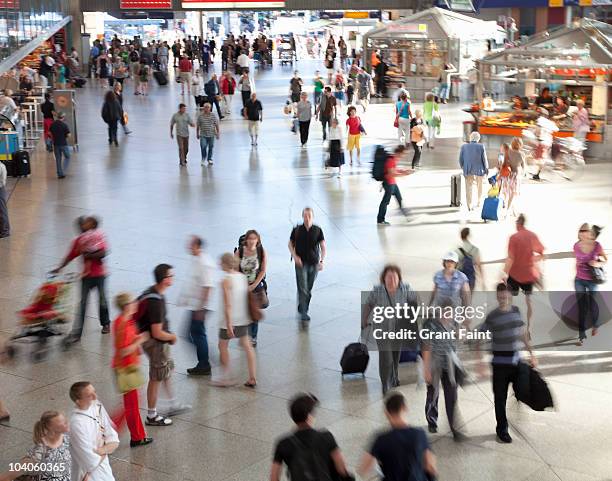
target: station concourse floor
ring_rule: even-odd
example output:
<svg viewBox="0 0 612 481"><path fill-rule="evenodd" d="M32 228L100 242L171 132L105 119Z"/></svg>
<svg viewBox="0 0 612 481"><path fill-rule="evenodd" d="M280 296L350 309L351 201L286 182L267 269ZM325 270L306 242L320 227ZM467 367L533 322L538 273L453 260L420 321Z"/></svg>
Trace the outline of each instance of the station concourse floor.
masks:
<svg viewBox="0 0 612 481"><path fill-rule="evenodd" d="M194 406L190 412L175 417L172 427L148 429L155 442L150 446L130 449L128 433L121 434L122 444L110 459L117 481L262 481L268 478L274 440L292 428L286 401L299 391L313 392L322 401L316 423L331 430L353 468L373 433L385 426L375 351L365 377L341 379L339 361L343 347L359 338L359 291L371 288L385 262L399 263L406 281L418 290L429 290L444 253L457 246L460 227L468 225L485 261L486 287L491 291L500 278L509 235L515 230L512 218L485 224L476 213L450 207L449 175L456 172L463 114L457 105L442 106L443 128L435 150L424 150L421 171L399 182L411 218L404 220L391 200L387 228L375 225L381 191L369 173L375 144L394 145L396 135L391 104L375 103L361 117L368 134L363 140L362 165L345 165L341 179L324 170L320 124L313 121L308 149L301 149L282 110L287 96L291 67L255 72L256 91L264 106L264 119L257 148L250 147L245 121L239 117L240 95L234 99L233 114L221 122L221 139L215 143L214 167L200 167L199 145L192 133L188 167L179 169L176 143L169 138L169 120L182 98L173 77L166 88L152 82L149 97L133 96L133 86L126 84L125 105L133 132L128 138L119 132L120 147L109 146L100 113L103 91L92 82L77 92L78 150L63 181L55 177L55 162L41 145L32 157L32 177L9 182L12 237L0 240L0 336L6 339L15 329L16 311L26 305L47 271L59 263L75 233L73 224L77 215L98 214L110 242L108 292L110 298L124 289L137 294L152 284L152 268L163 261L176 267L175 285L168 293L170 327L182 337L172 351L177 365L174 380L179 399ZM537 414L509 398L508 407L513 445L497 443L490 380L472 382L459 392L459 404L468 440L458 445L451 437L441 404L439 433L430 437L438 461L440 481L590 481L611 479L612 353L589 351L588 341L582 351L559 353L539 352L541 368L555 395L557 410ZM252 227L260 232L269 257L267 277L271 304L259 329L257 389L210 387L206 378L189 378L184 371L195 364L195 353L185 337L186 312L175 304L190 261L185 246L190 233L204 236L211 257L232 251L240 235ZM52 348L45 362L33 363L24 355L0 364L0 396L11 410L11 421L0 424L0 471L21 458L30 444L33 423L45 409L71 410L68 387L78 380L90 380L109 411L120 403L110 370L111 337L100 335L95 292L90 302L82 344L68 352ZM538 234L550 255L545 268L547 290L573 290L573 244L582 221L611 226L612 164L592 158L583 176L571 183L554 177L543 183L525 182L519 208L528 214L528 227ZM288 237L304 206L311 206L327 240L328 256L314 287L309 331L299 331L295 315L295 279L287 248ZM401 390L408 398L411 424L425 427L425 389L416 386L414 365L401 365ZM219 366L215 315L207 323L214 371ZM239 379L246 378L245 357L236 344L230 352ZM298 67L310 93L315 62L300 60ZM606 248L612 244L609 227L599 239ZM193 97L186 97L190 112L194 111ZM608 324L600 335L610 336ZM78 272L78 262L67 268ZM141 408L147 404L141 392Z"/></svg>

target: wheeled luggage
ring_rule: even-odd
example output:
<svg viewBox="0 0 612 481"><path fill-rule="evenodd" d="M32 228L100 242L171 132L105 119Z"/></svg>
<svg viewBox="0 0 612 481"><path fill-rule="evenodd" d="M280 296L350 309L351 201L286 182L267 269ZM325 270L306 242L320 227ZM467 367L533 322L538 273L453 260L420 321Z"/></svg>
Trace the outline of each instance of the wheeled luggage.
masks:
<svg viewBox="0 0 612 481"><path fill-rule="evenodd" d="M369 361L369 353L366 345L359 342L348 344L344 350L340 363L342 370L342 375L349 374L364 374L367 368Z"/></svg>
<svg viewBox="0 0 612 481"><path fill-rule="evenodd" d="M29 152L23 150L19 150L13 154L12 162L14 163L15 173L14 177L26 177L31 173Z"/></svg>
<svg viewBox="0 0 612 481"><path fill-rule="evenodd" d="M461 174L456 174L451 176L451 198L450 207L461 207Z"/></svg>
<svg viewBox="0 0 612 481"><path fill-rule="evenodd" d="M154 71L153 74L154 77L159 86L163 86L168 84L168 79L166 73L161 71Z"/></svg>
<svg viewBox="0 0 612 481"><path fill-rule="evenodd" d="M501 206L500 197L487 197L484 201L481 216L484 221L490 220L497 221L499 220L499 211Z"/></svg>

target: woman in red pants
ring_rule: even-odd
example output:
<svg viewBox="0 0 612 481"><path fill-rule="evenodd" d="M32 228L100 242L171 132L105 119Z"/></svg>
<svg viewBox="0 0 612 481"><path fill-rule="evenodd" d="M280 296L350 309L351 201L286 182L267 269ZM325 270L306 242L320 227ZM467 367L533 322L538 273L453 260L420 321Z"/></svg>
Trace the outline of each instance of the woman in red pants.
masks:
<svg viewBox="0 0 612 481"><path fill-rule="evenodd" d="M146 340L145 336L139 333L133 317L137 308L137 301L129 293L121 293L115 297L115 305L120 309L121 313L112 323L112 329L115 351L112 366L116 373L118 387L123 393L124 408L117 411L111 418L118 429L126 422L131 435L130 446L134 447L149 444L154 440L147 436L140 415L138 397L138 388L144 381L137 368L140 364L140 346ZM142 382L137 381L140 377Z"/></svg>

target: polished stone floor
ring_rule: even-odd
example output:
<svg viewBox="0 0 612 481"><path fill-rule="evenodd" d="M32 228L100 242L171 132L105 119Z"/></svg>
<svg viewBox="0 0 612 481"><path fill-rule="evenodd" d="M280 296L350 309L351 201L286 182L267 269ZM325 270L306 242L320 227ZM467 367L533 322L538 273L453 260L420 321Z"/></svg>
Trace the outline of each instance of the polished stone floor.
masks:
<svg viewBox="0 0 612 481"><path fill-rule="evenodd" d="M151 272L156 263L168 262L176 267L176 285L169 293L171 325L176 332L184 333L185 311L174 305L189 261L184 244L189 234L197 233L207 239L210 256L231 251L245 229L257 228L269 255L268 280L271 304L261 325L258 350L258 389L210 387L205 380L188 378L184 370L194 364L195 353L184 338L172 349L178 365L174 380L180 399L193 405L193 411L177 417L173 427L149 429L156 442L147 447L130 450L125 432L111 463L119 481L152 480L262 481L267 479L274 439L292 427L286 410L287 400L298 391L312 391L322 400L317 423L332 430L353 467L373 432L385 426L376 357L374 352L365 379L341 379L338 361L344 346L359 336L359 291L372 287L384 263L394 261L402 266L405 279L419 290L429 289L443 253L456 246L459 228L469 224L485 261L487 288L492 289L500 276L507 240L514 228L512 219L484 224L477 215L449 207L449 175L455 171L463 116L457 106L444 106L442 136L435 150L423 153L423 170L399 183L412 216L406 222L391 204L389 227L379 228L375 223L380 193L368 170L375 143L394 144L393 109L387 104L374 104L361 116L368 134L364 141L362 166L346 167L340 179L323 169L323 149L319 125L313 125L308 149L301 149L282 111L292 71L280 68L256 73L257 91L264 105L264 119L258 148L251 148L244 120L239 117L236 97L233 114L222 122L222 136L215 147L215 167L200 167L198 145L192 135L188 168L179 168L175 144L168 136L168 122L180 99L180 86L172 81L167 87L152 86L149 97L134 96L129 85L125 101L133 134L127 138L120 133L120 147L109 147L100 114L102 90L91 86L77 92L79 152L74 155L66 180L55 179L53 159L40 149L33 157L32 177L10 182L11 238L0 240L0 336L6 338L15 328L15 311L25 306L46 272L58 263L74 234L73 221L78 215L94 213L101 217L111 245L109 291L111 295L125 289L137 293L152 283ZM497 444L490 381L474 381L459 394L461 412L469 440L459 446L452 441L444 415L440 419L440 433L431 437L442 480L539 481L586 481L611 479L612 352L590 350L588 341L582 352L540 352L540 365L556 397L557 410L538 414L508 400L513 445ZM54 348L45 362L33 363L25 356L0 364L0 395L12 413L10 421L0 424L0 472L21 456L30 443L33 423L42 410L53 408L69 411L68 387L77 380L91 380L108 409L119 403L110 371L111 339L98 333L95 304L90 306L82 345L68 353ZM551 255L544 268L548 290L573 289L572 247L578 226L585 221L611 226L612 165L592 159L582 177L571 183L552 176L546 183L524 183L521 208ZM297 330L294 276L287 249L288 234L306 205L314 208L316 221L324 230L328 247L327 264L316 283L312 305L312 325L308 333ZM424 408L425 390L417 384L414 366L401 367L402 391L409 400L411 423L425 427ZM236 370L246 376L244 354L237 348L231 351ZM316 65L299 62L308 85ZM210 346L216 346L215 318L209 323ZM600 240L606 248L612 244L611 234L605 229ZM610 336L609 324L602 329L602 337ZM216 349L212 349L213 364L219 364Z"/></svg>

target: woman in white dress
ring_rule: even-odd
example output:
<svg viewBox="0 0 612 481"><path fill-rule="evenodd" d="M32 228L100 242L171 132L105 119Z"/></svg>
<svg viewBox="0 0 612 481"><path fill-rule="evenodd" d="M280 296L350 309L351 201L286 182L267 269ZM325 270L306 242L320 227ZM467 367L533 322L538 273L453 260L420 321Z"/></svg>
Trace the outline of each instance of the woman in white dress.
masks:
<svg viewBox="0 0 612 481"><path fill-rule="evenodd" d="M234 338L238 339L247 356L249 377L244 386L252 388L256 387L256 357L248 335L248 328L251 323L248 306L248 281L246 276L237 270L237 261L233 254L227 253L221 256L221 266L223 273L221 284L220 314L219 331L219 345L221 368L221 376L211 382L215 386L229 386L235 384L231 378L229 347L229 341Z"/></svg>

